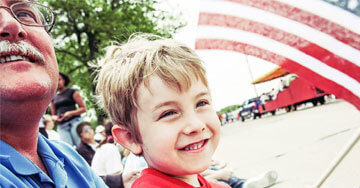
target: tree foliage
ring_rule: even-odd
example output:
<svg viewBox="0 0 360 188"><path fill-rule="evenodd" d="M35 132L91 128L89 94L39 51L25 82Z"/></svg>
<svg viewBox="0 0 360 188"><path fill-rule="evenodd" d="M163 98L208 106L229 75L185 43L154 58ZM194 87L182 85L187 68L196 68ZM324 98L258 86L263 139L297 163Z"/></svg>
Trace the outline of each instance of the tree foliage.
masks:
<svg viewBox="0 0 360 188"><path fill-rule="evenodd" d="M46 0L46 2L57 14L57 19L55 27L51 33L55 39L56 45L56 51L59 67L59 71L69 74L73 80L72 84L78 85L89 101L85 101L88 108L95 108L100 122L104 114L96 107L96 103L93 97L96 83L94 83L95 71L89 64L103 55L105 47L109 45L112 41L122 42L128 39L130 35L136 32L153 33L161 36L170 37L180 28L185 25L179 18L180 15L172 15L167 12L158 10L154 8L158 2L154 0L73 0L69 1L65 0Z"/></svg>
<svg viewBox="0 0 360 188"><path fill-rule="evenodd" d="M225 114L231 112L240 108L242 106L240 105L231 105L229 106L228 106L224 108L221 109L220 112L221 113Z"/></svg>

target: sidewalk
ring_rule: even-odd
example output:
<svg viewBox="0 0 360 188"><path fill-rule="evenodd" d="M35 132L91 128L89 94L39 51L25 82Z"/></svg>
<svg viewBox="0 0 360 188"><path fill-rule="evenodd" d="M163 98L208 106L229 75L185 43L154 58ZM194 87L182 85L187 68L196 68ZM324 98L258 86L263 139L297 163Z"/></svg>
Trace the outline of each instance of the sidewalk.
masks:
<svg viewBox="0 0 360 188"><path fill-rule="evenodd" d="M288 113L279 113L274 116L269 115L260 119L237 122L223 126L221 140L218 148L215 154L214 158L229 163L229 165L235 168L235 174L241 178L248 178L259 174L267 170L276 170L279 176L278 183L272 188L302 188L311 187L321 177L324 172L354 134L360 127L360 111L358 111L351 105L345 102L340 100L316 107L306 107L297 111ZM360 188L360 143L357 143L354 148L323 185L324 188Z"/></svg>

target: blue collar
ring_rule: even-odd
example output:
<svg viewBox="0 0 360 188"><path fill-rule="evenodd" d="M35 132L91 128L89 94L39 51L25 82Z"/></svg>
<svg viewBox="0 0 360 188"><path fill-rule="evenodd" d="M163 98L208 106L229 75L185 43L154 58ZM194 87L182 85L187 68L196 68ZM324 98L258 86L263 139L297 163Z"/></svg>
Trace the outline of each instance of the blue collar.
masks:
<svg viewBox="0 0 360 188"><path fill-rule="evenodd" d="M39 174L40 180L42 182L50 182L54 183L58 185L63 184L65 185L67 178L66 172L64 168L64 158L56 156L53 150L53 146L46 138L39 134L38 139L37 149L40 156L48 172L49 176L30 160L24 156L16 150L11 146L4 142L5 141L0 140L0 163L3 165L13 173L22 176L28 176L36 174ZM52 177L51 180L48 176Z"/></svg>

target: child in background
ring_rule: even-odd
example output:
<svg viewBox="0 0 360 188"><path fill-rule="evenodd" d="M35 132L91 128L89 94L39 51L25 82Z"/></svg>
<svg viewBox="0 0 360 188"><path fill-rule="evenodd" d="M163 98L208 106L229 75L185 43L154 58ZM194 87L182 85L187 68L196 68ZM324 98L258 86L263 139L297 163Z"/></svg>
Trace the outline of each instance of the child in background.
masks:
<svg viewBox="0 0 360 188"><path fill-rule="evenodd" d="M60 137L58 133L54 130L54 125L55 127L54 121L52 119L51 115L47 114L46 114L43 116L44 120L43 120L45 127L45 129L48 135L48 139L51 140L60 140Z"/></svg>
<svg viewBox="0 0 360 188"><path fill-rule="evenodd" d="M213 155L219 142L220 132L220 122L213 107L204 68L201 61L194 51L186 46L171 39L167 39L152 35L139 35L131 38L125 45L109 47L106 55L101 64L101 68L98 79L97 90L99 100L114 122L113 134L118 142L133 153L144 157L149 167L141 172L141 176L133 183L132 188L143 187L149 188L162 187L180 188L205 187L229 187L213 182L208 182L199 174L209 167Z"/></svg>

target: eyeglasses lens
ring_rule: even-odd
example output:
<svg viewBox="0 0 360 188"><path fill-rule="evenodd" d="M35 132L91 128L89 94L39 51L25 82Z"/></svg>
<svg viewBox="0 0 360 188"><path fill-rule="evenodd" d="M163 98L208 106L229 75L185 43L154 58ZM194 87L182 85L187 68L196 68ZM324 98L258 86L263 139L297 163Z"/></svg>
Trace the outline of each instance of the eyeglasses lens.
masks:
<svg viewBox="0 0 360 188"><path fill-rule="evenodd" d="M25 24L37 26L48 26L52 24L54 19L54 16L52 12L49 8L39 4L28 2L24 2L26 3L18 3L14 4L11 8L14 15L21 22Z"/></svg>

